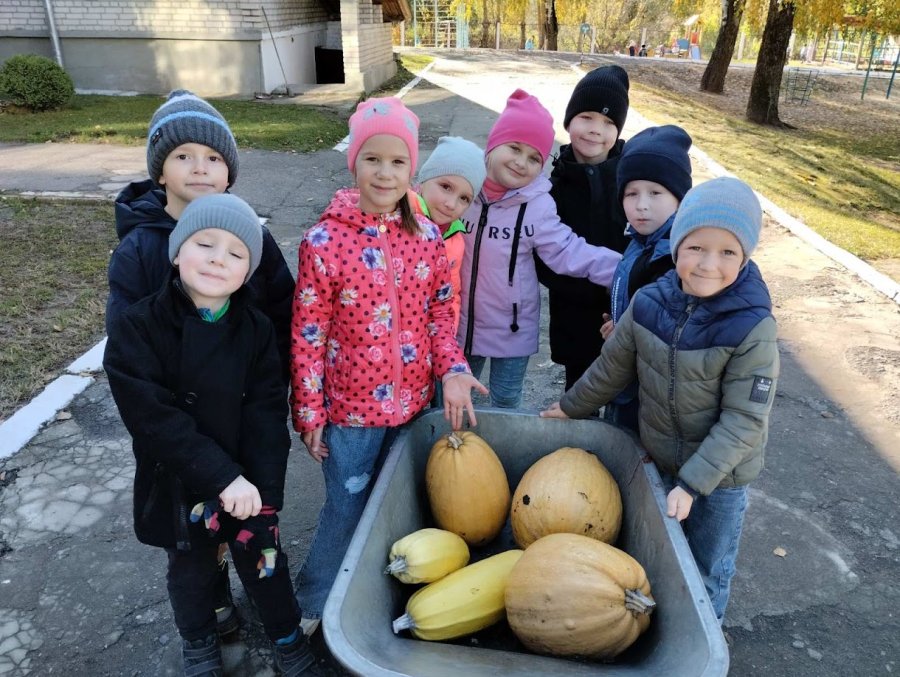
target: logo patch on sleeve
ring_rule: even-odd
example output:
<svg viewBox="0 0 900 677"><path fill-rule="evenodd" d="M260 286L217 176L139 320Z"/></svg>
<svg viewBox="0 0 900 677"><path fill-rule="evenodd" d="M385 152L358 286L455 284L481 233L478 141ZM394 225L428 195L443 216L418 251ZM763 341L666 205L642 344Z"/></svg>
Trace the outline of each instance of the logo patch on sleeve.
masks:
<svg viewBox="0 0 900 677"><path fill-rule="evenodd" d="M773 382L771 378L758 376L754 378L750 396L750 401L763 404L767 402L771 391Z"/></svg>

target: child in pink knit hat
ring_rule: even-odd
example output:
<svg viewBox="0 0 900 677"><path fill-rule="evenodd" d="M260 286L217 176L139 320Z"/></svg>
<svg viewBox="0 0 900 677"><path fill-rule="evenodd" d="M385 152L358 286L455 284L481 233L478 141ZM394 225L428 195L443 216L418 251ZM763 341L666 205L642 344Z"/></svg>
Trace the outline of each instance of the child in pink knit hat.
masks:
<svg viewBox="0 0 900 677"><path fill-rule="evenodd" d="M348 165L357 187L338 190L318 223L307 231L301 243L292 317L291 370L293 423L313 459L322 464L326 496L315 538L295 585L305 633L311 634L319 623L326 599L378 473L377 459L401 427L429 405L437 378L443 385L445 415L455 430L462 427L465 413L476 424L470 389L487 390L473 377L454 336L450 266L440 230L429 218L413 212L408 195L418 156L418 118L396 98L374 98L361 103L351 117Z"/></svg>
<svg viewBox="0 0 900 677"><path fill-rule="evenodd" d="M596 284L608 286L621 255L607 248L591 246L560 221L550 191L551 183L542 170L554 144L553 118L536 97L518 88L508 99L506 106L489 133L486 148L487 177L481 191L462 218L466 228L465 251L461 273L461 311L457 339L475 376L479 376L489 357L491 406L513 408L520 406L523 383L529 357L538 351L540 300L538 281L533 254L537 254L551 270L563 275L588 278Z"/></svg>

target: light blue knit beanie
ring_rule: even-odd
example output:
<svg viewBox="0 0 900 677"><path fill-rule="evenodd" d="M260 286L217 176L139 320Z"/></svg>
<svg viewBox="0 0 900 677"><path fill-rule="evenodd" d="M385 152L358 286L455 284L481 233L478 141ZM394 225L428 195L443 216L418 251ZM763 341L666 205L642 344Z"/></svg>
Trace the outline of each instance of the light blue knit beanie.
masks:
<svg viewBox="0 0 900 677"><path fill-rule="evenodd" d="M762 222L762 209L754 191L745 183L733 177L720 177L697 185L686 193L677 211L671 231L670 238L672 256L675 261L678 248L687 235L693 231L705 227L715 227L729 231L738 239L743 251L745 264L758 244Z"/></svg>
<svg viewBox="0 0 900 677"><path fill-rule="evenodd" d="M486 177L486 168L484 151L472 142L460 137L445 136L440 138L437 146L417 173L419 183L441 176L460 176L470 183L473 190L473 194L477 196Z"/></svg>
<svg viewBox="0 0 900 677"><path fill-rule="evenodd" d="M183 243L196 232L210 228L226 230L236 236L247 246L250 256L250 263L245 282L252 276L260 263L263 245L262 229L257 214L245 201L234 195L225 193L203 196L191 201L184 210L169 237L169 259L173 264Z"/></svg>

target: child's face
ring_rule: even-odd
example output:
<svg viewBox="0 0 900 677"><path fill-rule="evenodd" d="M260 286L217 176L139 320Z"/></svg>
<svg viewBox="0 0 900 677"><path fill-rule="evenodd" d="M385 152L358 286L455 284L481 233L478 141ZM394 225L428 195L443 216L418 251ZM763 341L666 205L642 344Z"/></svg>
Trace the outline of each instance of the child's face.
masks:
<svg viewBox="0 0 900 677"><path fill-rule="evenodd" d="M623 193L623 206L628 222L635 231L645 236L651 234L660 228L678 208L680 202L667 188L656 182L641 180L635 180L628 183Z"/></svg>
<svg viewBox="0 0 900 677"><path fill-rule="evenodd" d="M723 229L714 227L703 227L689 233L680 244L677 251L676 270L681 281L684 292L702 298L714 296L733 283L737 278L743 263L743 253L740 243L733 233Z"/></svg>
<svg viewBox="0 0 900 677"><path fill-rule="evenodd" d="M217 310L223 305L226 299L243 285L249 272L250 260L249 250L242 240L230 232L219 228L207 228L192 234L182 245L173 263L178 266L180 278L185 289L198 308L204 307Z"/></svg>
<svg viewBox="0 0 900 677"><path fill-rule="evenodd" d="M529 184L536 178L543 168L543 160L539 151L533 147L524 143L510 142L495 147L489 154L487 160L487 177L508 189L521 188Z"/></svg>
<svg viewBox="0 0 900 677"><path fill-rule="evenodd" d="M411 171L411 160L408 148L403 140L396 136L385 134L378 134L369 138L361 147L356 160L354 173L359 191L359 207L362 211L373 214L393 212L397 207L397 203L410 187Z"/></svg>
<svg viewBox="0 0 900 677"><path fill-rule="evenodd" d="M420 185L420 193L428 207L432 220L439 226L446 226L462 216L462 215L471 204L474 198L472 187L467 180L460 176L452 175L445 175L426 180Z"/></svg>
<svg viewBox="0 0 900 677"><path fill-rule="evenodd" d="M224 193L228 186L229 170L221 154L209 147L199 143L185 143L172 150L164 162L158 183L165 188L167 196L167 212L177 219L185 207L193 200L200 196L217 193Z"/></svg>
<svg viewBox="0 0 900 677"><path fill-rule="evenodd" d="M573 153L580 164L598 164L606 160L609 152L616 142L619 134L614 122L605 115L592 111L585 111L574 116L570 122L567 130L570 137Z"/></svg>

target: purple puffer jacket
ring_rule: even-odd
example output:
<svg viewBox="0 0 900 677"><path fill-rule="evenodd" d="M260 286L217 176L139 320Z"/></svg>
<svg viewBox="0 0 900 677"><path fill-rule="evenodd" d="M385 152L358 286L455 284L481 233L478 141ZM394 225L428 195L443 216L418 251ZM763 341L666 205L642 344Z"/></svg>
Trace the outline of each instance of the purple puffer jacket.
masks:
<svg viewBox="0 0 900 677"><path fill-rule="evenodd" d="M478 196L462 217L465 228L465 251L461 273L461 312L457 339L467 354L488 357L516 357L532 355L538 351L540 308L539 286L533 256L534 251L555 273L575 277L585 277L597 284L608 287L621 255L607 248L591 246L559 220L555 204L549 193L551 182L542 174L524 188L510 191L498 201L487 204L483 193ZM526 203L514 267L511 276L511 260L517 220L522 205Z"/></svg>

